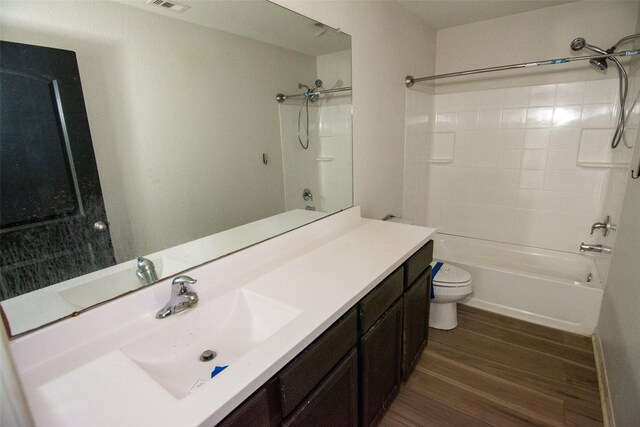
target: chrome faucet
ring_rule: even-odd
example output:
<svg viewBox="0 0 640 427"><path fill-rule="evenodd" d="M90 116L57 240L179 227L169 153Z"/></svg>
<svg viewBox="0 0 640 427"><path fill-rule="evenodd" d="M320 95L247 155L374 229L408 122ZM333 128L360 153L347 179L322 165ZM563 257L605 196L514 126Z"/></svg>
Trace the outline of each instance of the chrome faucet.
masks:
<svg viewBox="0 0 640 427"><path fill-rule="evenodd" d="M197 304L199 299L196 293L188 289L188 284L194 284L198 281L188 276L183 275L173 279L172 286L171 298L167 304L162 309L157 312L156 317L158 319L163 319L173 314L179 313Z"/></svg>
<svg viewBox="0 0 640 427"><path fill-rule="evenodd" d="M156 272L154 263L150 260L139 256L137 258L137 268L136 275L143 286L152 284L158 282L158 277Z"/></svg>
<svg viewBox="0 0 640 427"><path fill-rule="evenodd" d="M607 253L607 254L611 253L611 248L604 246L600 244L585 244L584 242L580 244L580 252L588 252Z"/></svg>

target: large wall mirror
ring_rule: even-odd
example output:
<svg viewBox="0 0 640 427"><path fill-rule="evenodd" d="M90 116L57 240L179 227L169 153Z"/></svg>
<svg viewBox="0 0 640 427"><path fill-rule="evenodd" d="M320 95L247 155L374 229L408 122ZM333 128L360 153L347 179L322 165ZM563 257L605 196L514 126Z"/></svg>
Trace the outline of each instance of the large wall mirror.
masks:
<svg viewBox="0 0 640 427"><path fill-rule="evenodd" d="M201 264L352 206L351 57L350 36L266 1L27 1L0 2L0 92L1 106L0 293L2 309L11 336L19 335Z"/></svg>

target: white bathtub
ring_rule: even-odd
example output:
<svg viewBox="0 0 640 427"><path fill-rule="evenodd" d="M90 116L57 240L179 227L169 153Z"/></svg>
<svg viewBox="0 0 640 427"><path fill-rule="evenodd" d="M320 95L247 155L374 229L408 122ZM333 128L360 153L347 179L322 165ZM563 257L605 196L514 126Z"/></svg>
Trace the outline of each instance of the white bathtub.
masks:
<svg viewBox="0 0 640 427"><path fill-rule="evenodd" d="M597 323L603 294L602 285L593 259L588 256L455 236L438 233L434 239L434 259L457 265L471 273L475 293L461 303L539 324L583 335L592 335Z"/></svg>

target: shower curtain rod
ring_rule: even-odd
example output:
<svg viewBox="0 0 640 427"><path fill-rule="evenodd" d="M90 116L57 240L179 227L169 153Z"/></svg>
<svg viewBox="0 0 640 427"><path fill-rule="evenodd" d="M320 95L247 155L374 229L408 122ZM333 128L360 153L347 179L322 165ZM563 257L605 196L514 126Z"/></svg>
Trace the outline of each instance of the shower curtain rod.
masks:
<svg viewBox="0 0 640 427"><path fill-rule="evenodd" d="M415 83L445 78L455 77L499 71L522 68L527 68L548 65L553 65L585 60L607 58L617 56L631 56L638 55L640 51L636 50L627 50L611 53L572 57L552 59L530 62L476 69L423 77L415 78L409 75L405 79L405 83L408 88L412 87Z"/></svg>
<svg viewBox="0 0 640 427"><path fill-rule="evenodd" d="M321 90L317 90L313 92L307 92L300 94L287 95L281 94L277 94L276 97L277 102L281 103L290 98L295 98L313 95L320 95L332 93L352 90L351 86L347 87L343 87L330 89Z"/></svg>

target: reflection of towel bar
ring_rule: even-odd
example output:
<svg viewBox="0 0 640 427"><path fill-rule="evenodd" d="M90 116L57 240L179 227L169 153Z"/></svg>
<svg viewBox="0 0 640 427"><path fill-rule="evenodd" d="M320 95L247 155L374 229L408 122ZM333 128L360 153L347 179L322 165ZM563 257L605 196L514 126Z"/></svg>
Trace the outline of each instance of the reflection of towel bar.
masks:
<svg viewBox="0 0 640 427"><path fill-rule="evenodd" d="M319 157L315 160L322 162L330 162L335 160L335 158L333 157Z"/></svg>
<svg viewBox="0 0 640 427"><path fill-rule="evenodd" d="M640 160L639 158L639 162L636 170L635 171L633 170L631 171L631 175L632 179L638 179L640 176Z"/></svg>

